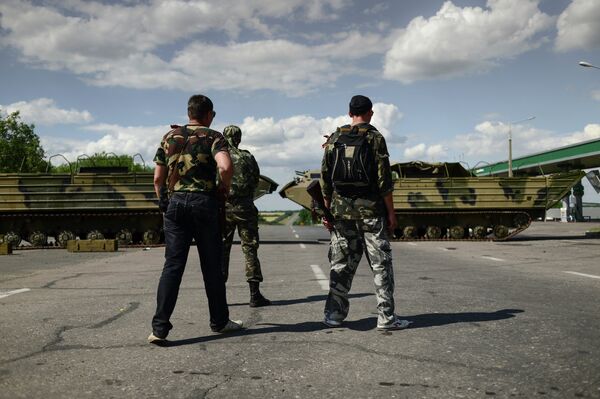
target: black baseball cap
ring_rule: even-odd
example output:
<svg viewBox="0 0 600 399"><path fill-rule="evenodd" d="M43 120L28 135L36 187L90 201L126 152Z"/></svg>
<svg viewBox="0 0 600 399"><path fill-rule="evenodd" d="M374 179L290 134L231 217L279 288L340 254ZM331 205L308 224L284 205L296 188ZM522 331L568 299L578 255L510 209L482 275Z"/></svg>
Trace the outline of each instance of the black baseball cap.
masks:
<svg viewBox="0 0 600 399"><path fill-rule="evenodd" d="M356 95L352 97L352 98L349 104L349 113L355 116L362 115L371 110L373 106L372 102L368 97L361 95Z"/></svg>

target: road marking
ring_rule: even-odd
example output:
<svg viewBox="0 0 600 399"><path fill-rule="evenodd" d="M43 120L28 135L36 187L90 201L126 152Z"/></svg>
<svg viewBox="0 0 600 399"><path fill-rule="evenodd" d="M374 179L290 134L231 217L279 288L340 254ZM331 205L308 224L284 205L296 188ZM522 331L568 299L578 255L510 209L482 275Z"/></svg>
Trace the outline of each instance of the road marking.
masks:
<svg viewBox="0 0 600 399"><path fill-rule="evenodd" d="M408 242L405 244L413 246L417 246L417 244L412 242Z"/></svg>
<svg viewBox="0 0 600 399"><path fill-rule="evenodd" d="M449 251L449 249L447 248L442 247L438 247L438 249L445 251Z"/></svg>
<svg viewBox="0 0 600 399"><path fill-rule="evenodd" d="M0 291L0 299L3 298L16 294L26 292L31 290L28 288L21 288L23 289L19 289L10 291Z"/></svg>
<svg viewBox="0 0 600 399"><path fill-rule="evenodd" d="M566 273L580 276L597 279L600 279L600 276L587 274L583 273L576 272L570 271L564 271L564 273Z"/></svg>
<svg viewBox="0 0 600 399"><path fill-rule="evenodd" d="M317 278L317 281L323 290L328 291L329 289L329 280L318 265L310 265L316 278Z"/></svg>
<svg viewBox="0 0 600 399"><path fill-rule="evenodd" d="M299 239L301 237L297 234L295 234L295 238Z"/></svg>
<svg viewBox="0 0 600 399"><path fill-rule="evenodd" d="M301 243L300 242L300 246L302 249L306 249L306 248L305 244Z"/></svg>
<svg viewBox="0 0 600 399"><path fill-rule="evenodd" d="M295 233L296 233L296 230L292 228L292 232Z"/></svg>
<svg viewBox="0 0 600 399"><path fill-rule="evenodd" d="M504 262L506 260L502 259L489 256L480 256L483 258L491 260L500 262Z"/></svg>

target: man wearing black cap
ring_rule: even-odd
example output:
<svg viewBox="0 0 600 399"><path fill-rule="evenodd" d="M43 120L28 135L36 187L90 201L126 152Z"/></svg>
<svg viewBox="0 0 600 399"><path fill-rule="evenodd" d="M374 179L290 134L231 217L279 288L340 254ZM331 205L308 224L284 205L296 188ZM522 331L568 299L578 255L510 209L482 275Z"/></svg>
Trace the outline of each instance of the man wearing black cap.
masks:
<svg viewBox="0 0 600 399"><path fill-rule="evenodd" d="M326 144L321 173L321 185L326 207L330 209L335 219L334 226L324 223L332 231L329 255L330 267L330 288L324 311L324 324L330 327L339 327L348 314L349 308L348 296L355 273L363 252L366 251L368 261L373 272L378 313L377 326L378 330L399 330L409 326L409 321L399 319L394 312L394 277L389 236L397 226L392 197L393 187L388 153L385 139L370 122L373 115L372 102L368 97L359 95L352 97L349 106L349 114L353 123L338 128L329 138Z"/></svg>

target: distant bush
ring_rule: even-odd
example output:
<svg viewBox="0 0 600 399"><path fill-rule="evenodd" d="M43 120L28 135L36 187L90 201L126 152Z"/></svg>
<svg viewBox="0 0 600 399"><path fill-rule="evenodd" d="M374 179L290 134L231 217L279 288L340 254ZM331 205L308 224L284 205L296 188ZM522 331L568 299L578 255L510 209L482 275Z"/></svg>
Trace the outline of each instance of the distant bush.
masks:
<svg viewBox="0 0 600 399"><path fill-rule="evenodd" d="M294 225L311 225L315 224L313 222L312 215L310 211L306 209L303 209L299 211L298 218L295 220Z"/></svg>

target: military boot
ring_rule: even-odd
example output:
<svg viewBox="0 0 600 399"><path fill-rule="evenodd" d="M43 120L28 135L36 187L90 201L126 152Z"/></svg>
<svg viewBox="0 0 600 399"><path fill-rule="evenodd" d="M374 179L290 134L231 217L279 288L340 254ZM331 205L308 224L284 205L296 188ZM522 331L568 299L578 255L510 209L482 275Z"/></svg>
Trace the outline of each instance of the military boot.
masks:
<svg viewBox="0 0 600 399"><path fill-rule="evenodd" d="M260 293L259 286L259 282L249 282L250 292L250 298L249 307L258 307L267 306L271 305L271 301L266 298Z"/></svg>

